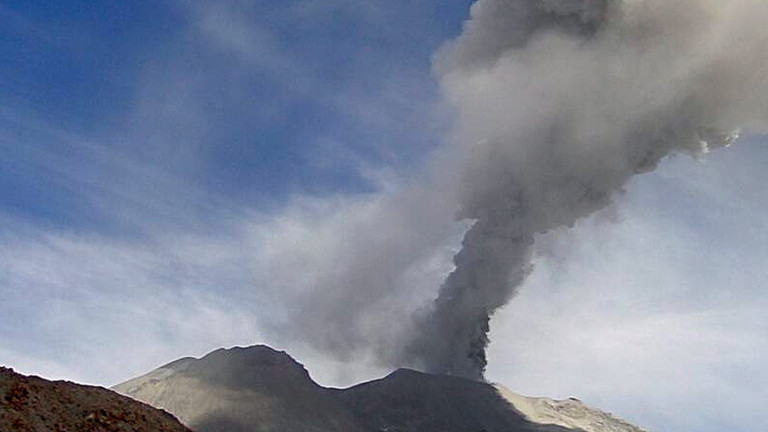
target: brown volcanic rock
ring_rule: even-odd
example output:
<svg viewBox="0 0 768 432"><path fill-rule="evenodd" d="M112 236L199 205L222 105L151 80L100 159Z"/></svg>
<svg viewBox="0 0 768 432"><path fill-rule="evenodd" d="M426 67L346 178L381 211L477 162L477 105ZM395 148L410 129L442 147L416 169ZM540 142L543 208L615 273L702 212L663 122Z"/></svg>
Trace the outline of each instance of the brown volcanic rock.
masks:
<svg viewBox="0 0 768 432"><path fill-rule="evenodd" d="M151 407L103 388L82 385L61 381L51 382L38 377L21 375L8 368L0 367L0 431L51 432L191 432L168 413Z"/></svg>

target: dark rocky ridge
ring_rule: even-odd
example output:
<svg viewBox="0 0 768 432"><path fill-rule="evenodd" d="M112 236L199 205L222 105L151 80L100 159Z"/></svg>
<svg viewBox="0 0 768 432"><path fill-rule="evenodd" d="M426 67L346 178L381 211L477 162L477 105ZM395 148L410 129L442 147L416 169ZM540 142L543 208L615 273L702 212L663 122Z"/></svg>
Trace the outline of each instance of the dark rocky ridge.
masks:
<svg viewBox="0 0 768 432"><path fill-rule="evenodd" d="M0 431L51 432L191 432L170 414L103 388L82 385L61 381L52 382L38 377L21 375L8 368L0 367Z"/></svg>
<svg viewBox="0 0 768 432"><path fill-rule="evenodd" d="M400 369L382 379L361 384L339 392L339 396L370 431L407 432L423 431L428 432L450 431L463 432L502 432L572 432L576 430L550 425L545 425L529 422L498 394L494 386L461 378L427 374L406 369Z"/></svg>

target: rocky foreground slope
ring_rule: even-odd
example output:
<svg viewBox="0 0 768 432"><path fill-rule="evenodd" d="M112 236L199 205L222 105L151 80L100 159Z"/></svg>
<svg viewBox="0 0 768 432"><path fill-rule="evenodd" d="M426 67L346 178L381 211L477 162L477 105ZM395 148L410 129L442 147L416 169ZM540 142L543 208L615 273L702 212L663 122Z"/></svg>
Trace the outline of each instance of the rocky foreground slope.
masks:
<svg viewBox="0 0 768 432"><path fill-rule="evenodd" d="M115 390L172 413L188 426L198 432L278 432L602 432L643 432L637 428L600 411L588 407L575 399L564 401L526 398L488 384L453 377L432 375L401 369L383 378L345 389L322 388L311 380L305 368L288 355L265 346L216 350L200 359L184 358L161 367L145 375L115 386Z"/></svg>
<svg viewBox="0 0 768 432"><path fill-rule="evenodd" d="M170 414L103 388L80 385L62 381L52 382L36 377L29 377L21 375L8 368L0 367L0 431L7 432L15 431L34 432L191 432Z"/></svg>

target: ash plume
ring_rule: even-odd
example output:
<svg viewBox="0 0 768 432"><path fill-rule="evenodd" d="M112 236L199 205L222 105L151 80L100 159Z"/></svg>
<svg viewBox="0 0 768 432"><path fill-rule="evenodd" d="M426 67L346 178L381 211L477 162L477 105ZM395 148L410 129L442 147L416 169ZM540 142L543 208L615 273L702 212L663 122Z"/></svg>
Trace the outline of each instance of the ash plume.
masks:
<svg viewBox="0 0 768 432"><path fill-rule="evenodd" d="M454 260L455 270L447 277L431 307L420 314L398 361L431 372L449 374L483 380L490 316L512 298L531 270L531 257L536 235L563 226L571 226L578 220L607 206L634 174L651 171L669 153L682 152L697 156L733 142L740 129L760 133L768 128L768 26L768 1L755 0L481 0L475 3L461 35L437 54L434 66L446 97L458 111L459 123L454 140L465 161L460 190L458 218L473 221Z"/></svg>

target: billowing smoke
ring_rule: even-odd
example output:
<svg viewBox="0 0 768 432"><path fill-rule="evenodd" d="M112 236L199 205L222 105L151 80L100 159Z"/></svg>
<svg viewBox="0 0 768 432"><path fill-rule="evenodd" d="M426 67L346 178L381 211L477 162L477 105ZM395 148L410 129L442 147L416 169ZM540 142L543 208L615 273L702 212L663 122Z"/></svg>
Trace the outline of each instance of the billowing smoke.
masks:
<svg viewBox="0 0 768 432"><path fill-rule="evenodd" d="M768 125L768 26L768 1L756 0L478 0L461 35L436 55L435 68L447 97L456 107L460 121L455 142L467 144L458 218L474 221L454 259L455 269L444 282L432 307L421 314L399 361L432 372L482 379L485 367L490 316L512 298L531 270L531 255L536 235L569 224L605 207L633 175L653 170L662 158L675 151L698 155L734 141L739 130L764 131Z"/></svg>

